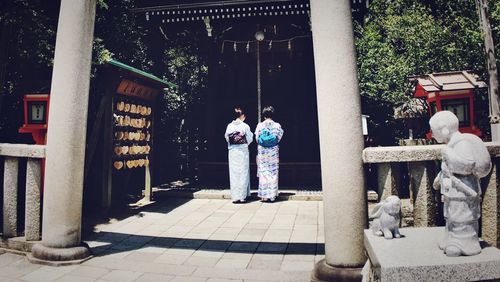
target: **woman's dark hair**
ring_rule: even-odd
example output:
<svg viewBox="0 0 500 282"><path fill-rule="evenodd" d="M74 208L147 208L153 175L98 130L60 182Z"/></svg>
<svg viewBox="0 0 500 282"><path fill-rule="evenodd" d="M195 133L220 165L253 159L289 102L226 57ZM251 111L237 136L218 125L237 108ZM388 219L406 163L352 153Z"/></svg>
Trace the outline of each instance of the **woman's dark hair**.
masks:
<svg viewBox="0 0 500 282"><path fill-rule="evenodd" d="M241 107L235 107L233 113L234 120L235 119L239 118L243 115L245 115L245 112L243 108Z"/></svg>
<svg viewBox="0 0 500 282"><path fill-rule="evenodd" d="M270 106L266 106L268 107L264 107L264 109L262 111L262 116L264 119L269 118L273 119L272 118L274 117L274 113L275 113L274 107Z"/></svg>

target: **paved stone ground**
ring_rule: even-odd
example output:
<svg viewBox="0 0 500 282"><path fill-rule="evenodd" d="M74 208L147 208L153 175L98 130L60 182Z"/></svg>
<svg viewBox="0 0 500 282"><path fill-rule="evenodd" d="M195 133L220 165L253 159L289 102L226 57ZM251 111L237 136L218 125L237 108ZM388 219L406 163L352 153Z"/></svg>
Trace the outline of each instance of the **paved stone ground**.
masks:
<svg viewBox="0 0 500 282"><path fill-rule="evenodd" d="M108 223L97 225L94 233L85 238L96 256L80 265L61 267L42 266L29 263L24 256L7 253L0 255L0 281L182 281L196 282L201 281L310 281L310 274L315 262L324 257L323 203L319 201L283 201L272 203L263 203L255 201L244 204L232 204L230 200L218 199L177 199L163 201L125 218L112 220Z"/></svg>

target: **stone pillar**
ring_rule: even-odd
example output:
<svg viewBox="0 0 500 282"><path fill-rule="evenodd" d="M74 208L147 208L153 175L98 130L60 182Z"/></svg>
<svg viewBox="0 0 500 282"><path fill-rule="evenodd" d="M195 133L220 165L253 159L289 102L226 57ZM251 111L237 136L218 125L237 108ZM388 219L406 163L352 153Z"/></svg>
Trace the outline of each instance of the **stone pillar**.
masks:
<svg viewBox="0 0 500 282"><path fill-rule="evenodd" d="M311 0L311 17L314 53L320 138L321 166L324 208L325 232L325 259L317 263L312 274L312 281L338 281L361 280L361 268L366 261L363 240L363 230L367 227L366 196L362 161L363 139L361 123L360 98L358 89L357 72L350 1L346 0L327 1L323 0Z"/></svg>
<svg viewBox="0 0 500 282"><path fill-rule="evenodd" d="M493 165L492 170L489 176L486 178L487 182L486 188L482 197L483 199L481 213L481 238L493 246L500 247L500 194L498 172L497 168L498 162L498 158L492 158Z"/></svg>
<svg viewBox="0 0 500 282"><path fill-rule="evenodd" d="M434 166L434 162L430 161L425 162L410 162L410 176L411 180L410 187L410 194L413 206L414 226L419 227L436 226L437 205L436 196L437 191L432 188L435 175Z"/></svg>
<svg viewBox="0 0 500 282"><path fill-rule="evenodd" d="M146 203L148 203L152 201L151 188L151 173L150 169L149 164L146 166L145 167L145 176L144 195L144 199Z"/></svg>
<svg viewBox="0 0 500 282"><path fill-rule="evenodd" d="M381 163L377 165L378 191L380 201L385 199L389 196L394 195L400 197L401 181L401 174L400 163Z"/></svg>
<svg viewBox="0 0 500 282"><path fill-rule="evenodd" d="M40 207L41 175L41 160L39 159L28 158L27 164L26 183L25 213L25 237L26 241L38 241L40 238Z"/></svg>
<svg viewBox="0 0 500 282"><path fill-rule="evenodd" d="M4 166L4 175L3 216L3 236L7 238L17 236L17 212L18 196L17 198L18 190L18 171L19 165L18 158L14 157L5 157Z"/></svg>
<svg viewBox="0 0 500 282"><path fill-rule="evenodd" d="M81 226L84 162L86 137L87 110L88 106L90 70L96 0L81 1L63 0L61 2L57 34L50 100L49 125L46 152L46 163L43 202L42 237L42 243L34 246L32 250L32 256L35 260L52 261L77 261L89 257L89 248L81 244Z"/></svg>

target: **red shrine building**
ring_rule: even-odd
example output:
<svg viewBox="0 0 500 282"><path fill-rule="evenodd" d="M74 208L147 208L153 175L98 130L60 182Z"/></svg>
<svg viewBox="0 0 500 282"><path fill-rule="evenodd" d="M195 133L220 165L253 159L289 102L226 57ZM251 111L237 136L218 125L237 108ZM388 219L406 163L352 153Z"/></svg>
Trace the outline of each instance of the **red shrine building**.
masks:
<svg viewBox="0 0 500 282"><path fill-rule="evenodd" d="M475 122L474 117L474 95L477 89L487 88L487 84L483 81L479 80L478 76L467 71L453 71L451 72L435 73L410 77L410 81L416 81L416 85L414 89L414 98L425 98L428 108L429 116L432 116L436 112L445 110L453 112L459 118L459 130L463 133L471 133L481 137L482 133ZM430 132L426 137L431 138Z"/></svg>

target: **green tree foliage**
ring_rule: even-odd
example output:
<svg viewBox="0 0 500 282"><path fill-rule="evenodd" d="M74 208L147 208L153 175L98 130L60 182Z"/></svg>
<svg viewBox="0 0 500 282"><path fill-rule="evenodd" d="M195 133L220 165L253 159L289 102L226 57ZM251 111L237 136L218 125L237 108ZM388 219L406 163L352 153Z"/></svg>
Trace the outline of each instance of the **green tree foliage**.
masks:
<svg viewBox="0 0 500 282"><path fill-rule="evenodd" d="M17 134L17 129L21 126L22 116L22 101L21 94L38 90L42 92L47 92L50 86L50 74L54 52L55 36L55 28L57 21L53 13L58 7L57 3L44 3L44 1L8 0L10 1L0 1L0 139L4 142L12 142Z"/></svg>
<svg viewBox="0 0 500 282"><path fill-rule="evenodd" d="M358 54L358 61L360 76L360 86L362 95L394 103L405 101L412 87L406 78L411 75L454 70L472 70L480 74L484 74L484 63L482 45L482 38L475 6L473 1L433 1L432 5L421 1L399 0L391 1L377 0L371 3L369 15L365 18L365 26L358 25L358 39L356 43Z"/></svg>
<svg viewBox="0 0 500 282"><path fill-rule="evenodd" d="M60 1L22 0L0 1L0 142L30 142L30 136L18 135L17 130L22 123L22 95L29 93L49 93ZM94 35L93 58L90 106L89 118L90 120L105 90L107 78L100 72L100 66L112 57L125 63L147 71L152 64L147 58L147 48L143 41L145 30L136 23L136 16L129 10L135 6L135 0L99 0L97 5Z"/></svg>
<svg viewBox="0 0 500 282"><path fill-rule="evenodd" d="M500 64L500 31L500 1L491 1L489 2L490 6L490 24L492 29L493 39L495 46L495 50L497 65L497 69Z"/></svg>
<svg viewBox="0 0 500 282"><path fill-rule="evenodd" d="M368 109L372 124L379 133L386 136L381 143L386 144L394 143L397 138L404 137L404 133L391 130L397 127L390 111L378 111L374 105L378 103L383 107L394 107L408 100L411 96L411 90L413 86L408 80L408 76L437 72L457 70L471 70L485 78L485 63L482 36L477 13L474 1L466 0L447 1L447 0L426 1L403 0L376 0L370 3L370 8L363 24L356 24L356 44L358 55L359 78L361 95L371 104L364 104L364 108Z"/></svg>
<svg viewBox="0 0 500 282"><path fill-rule="evenodd" d="M199 129L199 120L203 115L203 108L204 96L207 85L208 65L201 53L201 49L207 34L194 30L190 32L186 30L169 36L164 45L162 70L164 78L176 84L179 88L170 88L164 93L160 105L161 127L158 127L156 138L162 143L161 147L172 149L168 152L162 152L163 156L172 155L177 161L177 167L182 167L181 174L187 177L193 176L194 172L192 169L196 159L201 151L204 142Z"/></svg>
<svg viewBox="0 0 500 282"><path fill-rule="evenodd" d="M135 7L136 0L98 0L94 37L94 54L93 59L94 63L99 64L105 63L110 56L125 63L146 71L150 68L153 62L147 59L147 47L143 40L146 33L145 29L136 22L136 16L129 10Z"/></svg>
<svg viewBox="0 0 500 282"><path fill-rule="evenodd" d="M199 48L199 40L187 33L180 33L175 41L171 42L164 52L164 64L166 68L164 75L167 80L179 85L179 88L171 91L165 94L166 105L168 114L177 116L176 112L185 110L188 105L195 104L199 104L202 100L202 90L206 87L208 70L207 64L200 55Z"/></svg>

